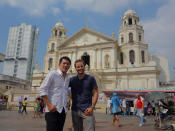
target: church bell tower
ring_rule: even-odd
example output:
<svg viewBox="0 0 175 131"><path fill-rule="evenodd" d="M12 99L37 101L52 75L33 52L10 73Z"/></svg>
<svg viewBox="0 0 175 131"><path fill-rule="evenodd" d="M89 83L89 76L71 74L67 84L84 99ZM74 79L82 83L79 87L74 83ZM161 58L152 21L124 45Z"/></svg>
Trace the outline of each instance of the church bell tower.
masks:
<svg viewBox="0 0 175 131"><path fill-rule="evenodd" d="M47 52L45 56L44 63L44 72L47 73L51 70L56 70L58 66L58 55L59 49L58 49L61 44L66 40L66 29L64 27L63 23L59 22L53 27L51 36L48 41L47 48Z"/></svg>
<svg viewBox="0 0 175 131"><path fill-rule="evenodd" d="M147 63L148 61L148 47L146 43L145 45L144 38L144 31L142 25L140 25L139 21L139 17L134 10L127 10L122 18L122 26L120 27L119 36L120 55L119 64L120 66L125 67L131 66L138 67L143 65Z"/></svg>

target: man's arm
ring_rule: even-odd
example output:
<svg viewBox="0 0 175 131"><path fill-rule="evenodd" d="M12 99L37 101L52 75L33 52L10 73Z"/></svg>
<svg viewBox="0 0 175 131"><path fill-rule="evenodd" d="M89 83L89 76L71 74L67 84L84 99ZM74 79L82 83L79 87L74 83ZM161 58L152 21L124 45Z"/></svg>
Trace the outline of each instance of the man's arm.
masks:
<svg viewBox="0 0 175 131"><path fill-rule="evenodd" d="M98 99L98 88L97 88L93 90L94 96L92 101L92 105L94 108L96 104Z"/></svg>
<svg viewBox="0 0 175 131"><path fill-rule="evenodd" d="M96 89L93 89L93 94L94 94L92 102L92 106L86 109L84 113L86 113L84 114L88 116L92 114L93 110L94 109L98 99L98 88L94 88Z"/></svg>
<svg viewBox="0 0 175 131"><path fill-rule="evenodd" d="M142 99L142 113L144 109L144 99Z"/></svg>
<svg viewBox="0 0 175 131"><path fill-rule="evenodd" d="M47 75L39 89L39 93L42 98L44 102L47 106L49 111L55 111L56 109L56 107L50 103L49 99L48 98L48 91L50 87L52 82L52 78L53 76L51 72L50 71L48 75Z"/></svg>

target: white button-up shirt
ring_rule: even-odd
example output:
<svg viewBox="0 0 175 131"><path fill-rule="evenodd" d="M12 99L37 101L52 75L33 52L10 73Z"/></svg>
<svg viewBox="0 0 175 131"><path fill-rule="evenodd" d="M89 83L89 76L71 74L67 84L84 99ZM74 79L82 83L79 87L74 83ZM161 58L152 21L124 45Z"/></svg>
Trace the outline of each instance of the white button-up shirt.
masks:
<svg viewBox="0 0 175 131"><path fill-rule="evenodd" d="M40 96L46 96L44 95L48 96L48 98L51 104L55 105L57 109L58 112L61 113L64 107L65 111L66 112L67 112L67 108L68 96L67 97L69 83L70 81L70 79L66 73L66 75L65 80L63 76L62 77L62 72L58 69L59 70L51 71L49 72L45 79L40 87L39 92ZM46 112L49 112L47 105L46 107Z"/></svg>

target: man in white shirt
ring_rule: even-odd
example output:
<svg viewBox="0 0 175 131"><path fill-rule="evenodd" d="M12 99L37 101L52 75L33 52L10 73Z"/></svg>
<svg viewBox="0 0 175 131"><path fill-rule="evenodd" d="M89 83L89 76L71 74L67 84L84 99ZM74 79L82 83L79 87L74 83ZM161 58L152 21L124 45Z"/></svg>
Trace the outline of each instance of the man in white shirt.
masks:
<svg viewBox="0 0 175 131"><path fill-rule="evenodd" d="M123 111L123 115L126 116L126 98L124 98L122 102Z"/></svg>
<svg viewBox="0 0 175 131"><path fill-rule="evenodd" d="M47 131L62 131L63 129L64 124L66 116L67 109L68 97L67 92L68 94L68 88L70 80L70 79L68 76L67 72L70 67L71 63L71 60L67 57L63 56L65 57L60 58L59 63L59 67L57 70L51 71L48 74L42 84L39 90L40 95L46 105L46 114L45 112L46 127Z"/></svg>
<svg viewBox="0 0 175 131"><path fill-rule="evenodd" d="M111 114L111 108L110 110L111 103L111 99L110 97L107 101L106 114Z"/></svg>

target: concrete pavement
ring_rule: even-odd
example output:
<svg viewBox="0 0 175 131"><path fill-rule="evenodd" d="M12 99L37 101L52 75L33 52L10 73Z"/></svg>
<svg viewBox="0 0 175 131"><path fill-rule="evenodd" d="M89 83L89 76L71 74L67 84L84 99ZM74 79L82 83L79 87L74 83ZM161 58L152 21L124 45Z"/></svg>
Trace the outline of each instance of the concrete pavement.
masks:
<svg viewBox="0 0 175 131"><path fill-rule="evenodd" d="M28 114L27 115L23 114L25 115L18 114L16 111L0 111L0 131L45 131L45 123L44 116L41 117L43 118L33 118L33 112L28 112ZM100 113L95 113L96 125L96 131L138 131L158 131L158 129L155 129L153 126L154 122L153 121L153 117L146 117L147 121L143 127L139 127L139 122L138 118L134 116L126 117L120 116L120 120L122 127L118 128L117 125L117 123L115 127L111 126L112 119L112 115L108 115ZM71 120L70 112L68 112L64 128L64 131L69 131L68 128L71 124L72 123Z"/></svg>

